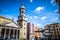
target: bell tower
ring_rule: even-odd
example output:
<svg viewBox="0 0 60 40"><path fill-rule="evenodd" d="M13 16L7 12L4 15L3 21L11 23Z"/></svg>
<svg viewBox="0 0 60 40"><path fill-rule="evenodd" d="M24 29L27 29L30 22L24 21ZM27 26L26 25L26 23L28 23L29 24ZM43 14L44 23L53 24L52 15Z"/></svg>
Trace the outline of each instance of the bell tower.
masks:
<svg viewBox="0 0 60 40"><path fill-rule="evenodd" d="M26 10L24 6L24 4L23 2L19 10L18 22L17 20L18 25L20 28L20 40L27 40L27 26L26 15Z"/></svg>
<svg viewBox="0 0 60 40"><path fill-rule="evenodd" d="M20 9L19 8L20 12L20 16L26 17L25 13L26 15L26 10L24 6L24 3L22 3L22 5Z"/></svg>

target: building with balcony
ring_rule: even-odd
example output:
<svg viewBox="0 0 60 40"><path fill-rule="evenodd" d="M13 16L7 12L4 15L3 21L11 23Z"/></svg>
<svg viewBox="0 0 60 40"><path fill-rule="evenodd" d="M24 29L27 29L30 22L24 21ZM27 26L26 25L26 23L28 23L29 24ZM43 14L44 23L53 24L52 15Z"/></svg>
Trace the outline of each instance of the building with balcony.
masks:
<svg viewBox="0 0 60 40"><path fill-rule="evenodd" d="M45 38L43 39L47 40L51 40L51 35L50 26L46 25L44 28L43 36L44 34Z"/></svg>
<svg viewBox="0 0 60 40"><path fill-rule="evenodd" d="M51 34L51 38L54 39L59 39L60 37L60 24L58 23L54 23L46 25L46 27L50 27Z"/></svg>

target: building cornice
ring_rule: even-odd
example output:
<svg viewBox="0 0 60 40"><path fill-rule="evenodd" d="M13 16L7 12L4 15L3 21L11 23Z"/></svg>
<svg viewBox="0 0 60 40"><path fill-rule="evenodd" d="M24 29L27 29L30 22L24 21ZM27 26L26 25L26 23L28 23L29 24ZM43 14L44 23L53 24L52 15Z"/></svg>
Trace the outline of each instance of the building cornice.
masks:
<svg viewBox="0 0 60 40"><path fill-rule="evenodd" d="M14 28L21 29L19 27L15 27L9 26L1 25L0 23L0 27L5 27L3 28L7 27L10 28Z"/></svg>
<svg viewBox="0 0 60 40"><path fill-rule="evenodd" d="M23 21L28 22L25 20L19 20L16 22Z"/></svg>

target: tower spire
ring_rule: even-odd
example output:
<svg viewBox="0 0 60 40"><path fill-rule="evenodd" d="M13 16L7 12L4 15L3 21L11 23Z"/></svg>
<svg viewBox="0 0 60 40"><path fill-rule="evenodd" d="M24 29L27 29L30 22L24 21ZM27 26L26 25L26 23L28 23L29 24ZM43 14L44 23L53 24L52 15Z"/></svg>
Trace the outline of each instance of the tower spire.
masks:
<svg viewBox="0 0 60 40"><path fill-rule="evenodd" d="M22 2L22 6L24 6L24 2Z"/></svg>
<svg viewBox="0 0 60 40"><path fill-rule="evenodd" d="M25 10L24 3L25 2L22 2L21 8L24 8Z"/></svg>

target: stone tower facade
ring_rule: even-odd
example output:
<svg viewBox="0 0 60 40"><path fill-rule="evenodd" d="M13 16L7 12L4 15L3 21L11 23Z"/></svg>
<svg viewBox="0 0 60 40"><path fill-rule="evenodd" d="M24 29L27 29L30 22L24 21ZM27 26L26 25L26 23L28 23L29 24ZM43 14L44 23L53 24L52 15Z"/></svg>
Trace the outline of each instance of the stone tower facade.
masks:
<svg viewBox="0 0 60 40"><path fill-rule="evenodd" d="M19 10L20 12L19 16L18 17L18 21L17 22L20 28L20 40L27 40L27 26L26 15L26 10L24 6L24 3L22 3L22 5Z"/></svg>

